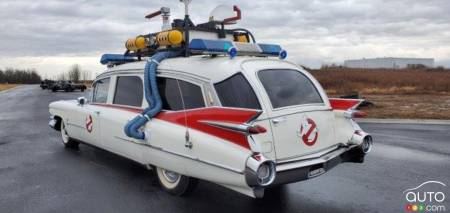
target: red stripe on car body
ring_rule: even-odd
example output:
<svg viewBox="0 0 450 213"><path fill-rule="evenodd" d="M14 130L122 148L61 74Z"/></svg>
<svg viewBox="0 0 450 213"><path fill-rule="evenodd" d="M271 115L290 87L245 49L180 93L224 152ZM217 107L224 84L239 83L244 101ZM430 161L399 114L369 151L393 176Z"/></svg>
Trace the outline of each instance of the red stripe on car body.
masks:
<svg viewBox="0 0 450 213"><path fill-rule="evenodd" d="M188 127L229 141L248 149L250 148L247 137L244 133L213 126L200 122L203 120L218 121L239 124L246 123L256 118L261 112L257 110L240 109L217 107L208 107L182 111L162 111L155 116L155 119L157 119L183 126L185 126L187 121ZM92 103L92 105L100 106L122 110L135 113L142 113L143 109L139 108L124 106L120 105L106 104Z"/></svg>

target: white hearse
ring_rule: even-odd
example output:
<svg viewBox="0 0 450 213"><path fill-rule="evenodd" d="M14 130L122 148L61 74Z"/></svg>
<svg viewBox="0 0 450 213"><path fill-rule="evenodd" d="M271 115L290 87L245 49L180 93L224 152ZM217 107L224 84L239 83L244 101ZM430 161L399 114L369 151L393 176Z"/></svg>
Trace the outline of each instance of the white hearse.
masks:
<svg viewBox="0 0 450 213"><path fill-rule="evenodd" d="M365 114L355 109L362 100L329 99L320 85L309 73L294 63L284 60L286 53L274 46L249 42L252 35L242 30L230 32L219 27L215 30L225 32L225 38L211 39L209 33L216 33L214 29L207 32L206 27L192 26L188 29L178 28L175 20L170 29L157 34L150 34L143 39L144 47L139 49L139 38L134 39L135 49L129 47L125 55L105 55L101 61L109 68L94 80L91 94L88 98L66 101L57 101L50 104L49 109L51 115L50 126L61 133L62 143L67 147L77 147L79 143L89 144L133 160L155 171L163 189L174 195L182 195L192 191L198 179L213 182L249 196L259 198L263 196L265 188L304 180L318 176L343 162L362 163L372 146L372 138L352 120ZM163 32L170 45L158 40ZM266 48L277 51L279 58L269 57L275 55Z"/></svg>

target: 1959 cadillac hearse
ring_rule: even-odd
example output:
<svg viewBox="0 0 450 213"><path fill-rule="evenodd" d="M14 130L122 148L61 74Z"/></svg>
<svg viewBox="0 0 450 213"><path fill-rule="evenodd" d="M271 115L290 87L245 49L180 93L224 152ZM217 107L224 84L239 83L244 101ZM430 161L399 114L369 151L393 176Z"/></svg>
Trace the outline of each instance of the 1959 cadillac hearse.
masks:
<svg viewBox="0 0 450 213"><path fill-rule="evenodd" d="M100 61L109 68L94 80L91 95L87 98L82 97L77 100L52 102L49 106L51 117L50 126L61 132L62 142L66 147L77 147L79 143L86 143L125 157L154 169L163 189L175 195L183 195L192 190L198 179L213 182L249 196L259 198L263 196L265 188L304 180L318 176L343 162L362 163L366 154L372 149L372 138L353 121L353 117L361 117L365 114L355 109L362 100L340 99L329 99L320 85L311 75L296 64L286 61L286 52L278 45L256 43L250 32L244 29L230 30L224 29L222 25L240 19L240 9L234 6L235 17L215 21L215 17L205 24L193 25L187 14L184 20L177 19L161 32L141 36L127 41L125 54L105 54ZM162 14L165 23L168 15L166 7L154 14Z"/></svg>

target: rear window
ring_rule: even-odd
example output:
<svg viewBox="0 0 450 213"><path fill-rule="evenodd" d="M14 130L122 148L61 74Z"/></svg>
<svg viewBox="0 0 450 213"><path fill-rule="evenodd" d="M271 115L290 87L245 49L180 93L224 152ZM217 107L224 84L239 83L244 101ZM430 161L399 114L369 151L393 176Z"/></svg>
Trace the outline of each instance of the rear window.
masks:
<svg viewBox="0 0 450 213"><path fill-rule="evenodd" d="M157 78L158 89L163 103L163 109L176 111L185 109L189 109L200 108L205 107L205 103L203 98L203 94L200 86L185 81L169 78ZM184 102L184 108L183 105L183 100ZM181 95L180 90L182 93Z"/></svg>
<svg viewBox="0 0 450 213"><path fill-rule="evenodd" d="M142 105L143 95L143 86L141 78L137 76L119 76L121 77L117 77L117 81L113 104L117 104L124 105L140 107Z"/></svg>
<svg viewBox="0 0 450 213"><path fill-rule="evenodd" d="M313 84L305 75L300 72L295 70L283 69L275 69L273 70L263 70L258 72L258 76L266 91L269 97L272 104L273 108L278 108L296 105L308 104L323 103L323 101L319 93Z"/></svg>
<svg viewBox="0 0 450 213"><path fill-rule="evenodd" d="M214 85L215 89L220 100L223 106L228 107L244 108L255 109L261 109L259 102L252 88L248 82L242 74L238 73L227 79Z"/></svg>

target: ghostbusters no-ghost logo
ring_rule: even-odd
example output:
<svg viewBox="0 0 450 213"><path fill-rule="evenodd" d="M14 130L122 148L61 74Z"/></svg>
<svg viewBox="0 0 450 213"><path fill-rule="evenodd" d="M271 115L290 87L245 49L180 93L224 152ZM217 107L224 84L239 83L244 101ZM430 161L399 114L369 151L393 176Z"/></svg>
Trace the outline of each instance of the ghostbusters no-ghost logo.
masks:
<svg viewBox="0 0 450 213"><path fill-rule="evenodd" d="M300 127L300 130L299 135L304 143L308 146L311 146L315 144L318 138L318 130L316 124L313 120L309 118L303 117Z"/></svg>
<svg viewBox="0 0 450 213"><path fill-rule="evenodd" d="M90 133L92 132L93 128L93 121L91 115L89 115L86 119L86 130Z"/></svg>

